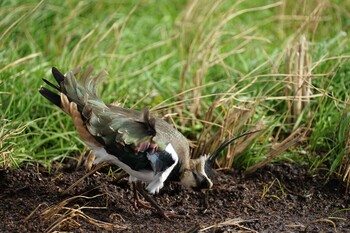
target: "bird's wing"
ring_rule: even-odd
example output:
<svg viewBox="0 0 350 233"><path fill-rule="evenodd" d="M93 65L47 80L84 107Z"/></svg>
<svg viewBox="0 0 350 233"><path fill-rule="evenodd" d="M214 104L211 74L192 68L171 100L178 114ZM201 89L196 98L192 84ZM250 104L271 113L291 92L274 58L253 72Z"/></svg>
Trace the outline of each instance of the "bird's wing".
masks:
<svg viewBox="0 0 350 233"><path fill-rule="evenodd" d="M155 118L151 116L148 108L145 108L143 112L122 108L116 108L106 105L99 97L96 90L97 82L103 75L103 72L94 77L90 76L93 70L89 69L82 74L80 82L76 78L76 72L69 72L65 75L61 74L57 69L53 68L52 72L59 86L57 86L44 79L48 85L61 92L61 96L50 90L41 86L40 93L52 102L63 109L67 113L72 116L76 127L79 132L80 136L87 144L104 148L108 154L114 156L134 170L153 170L156 174L163 171L175 163L170 153L165 150L168 142L161 143L152 141L157 133L155 127ZM74 108L72 112L69 108Z"/></svg>
<svg viewBox="0 0 350 233"><path fill-rule="evenodd" d="M105 145L117 143L123 146L129 146L135 150L135 152L144 151L151 149L156 149L157 145L151 139L156 135L155 124L155 119L150 114L148 108L145 108L143 112L139 114L139 117L133 117L114 111L112 111L108 108L99 108L88 105L84 108L84 112L87 112L86 108L90 108L89 113L85 115L86 119L86 126L89 132L94 136L103 140Z"/></svg>
<svg viewBox="0 0 350 233"><path fill-rule="evenodd" d="M115 156L121 161L126 164L134 170L150 170L157 174L162 173L177 163L177 155L175 155L175 151L167 151L166 149L168 142L164 141L163 143L159 142L156 143L153 139L157 134L155 126L155 118L150 113L148 108L145 108L143 112L132 111L129 113L128 109L123 109L123 111L116 111L116 109L106 109L102 110L97 108L91 108L89 116L86 120L86 128L97 140L101 142L108 153Z"/></svg>

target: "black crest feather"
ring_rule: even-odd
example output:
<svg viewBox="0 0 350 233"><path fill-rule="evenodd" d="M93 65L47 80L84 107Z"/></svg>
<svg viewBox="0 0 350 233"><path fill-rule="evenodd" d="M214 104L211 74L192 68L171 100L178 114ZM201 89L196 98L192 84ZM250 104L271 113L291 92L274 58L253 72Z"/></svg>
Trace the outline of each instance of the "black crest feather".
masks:
<svg viewBox="0 0 350 233"><path fill-rule="evenodd" d="M208 164L212 167L214 164L215 160L225 148L238 139L244 136L261 131L259 130L255 130L257 131L252 131L244 132L244 133L237 136L222 143L210 156L207 161Z"/></svg>

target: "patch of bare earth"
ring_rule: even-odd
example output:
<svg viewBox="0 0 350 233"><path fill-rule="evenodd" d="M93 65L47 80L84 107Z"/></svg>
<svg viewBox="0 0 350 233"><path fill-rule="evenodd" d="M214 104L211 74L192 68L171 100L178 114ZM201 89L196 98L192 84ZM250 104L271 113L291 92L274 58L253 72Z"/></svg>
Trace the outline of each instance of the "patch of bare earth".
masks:
<svg viewBox="0 0 350 233"><path fill-rule="evenodd" d="M68 193L63 192L86 173L67 168L59 169L49 174L45 169L30 167L14 170L0 170L0 213L1 219L0 232L49 232L60 231L83 232L107 232L111 231L138 232L283 232L350 232L350 222L349 195L337 180L332 178L325 182L322 172L314 175L309 174L306 167L285 164L270 165L250 176L244 176L240 171L217 171L214 188L205 194L187 191L177 184L167 184L155 198L160 205L168 210L172 210L185 217L182 219L164 220L149 210L143 209L135 210L132 204L133 196L127 178L115 182L114 177L107 176L105 172L98 172L88 177Z"/></svg>

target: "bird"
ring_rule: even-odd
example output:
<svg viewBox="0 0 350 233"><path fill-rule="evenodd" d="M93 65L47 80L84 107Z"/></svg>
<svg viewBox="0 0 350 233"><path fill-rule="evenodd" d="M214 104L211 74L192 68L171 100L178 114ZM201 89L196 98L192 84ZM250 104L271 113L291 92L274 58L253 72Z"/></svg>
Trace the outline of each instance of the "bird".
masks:
<svg viewBox="0 0 350 233"><path fill-rule="evenodd" d="M104 71L93 76L93 68L89 67L83 71L78 69L62 74L56 67L52 67L52 74L57 84L52 83L46 79L42 79L51 89L41 86L39 90L41 95L70 115L81 140L92 150L96 157L94 163L107 162L116 165L129 174L129 180L133 185L135 204L142 207L150 207L139 199L138 194L141 194L156 212L166 219L173 217L179 217L174 212L163 210L149 194L158 193L163 188L165 181L172 181L181 183L186 188L196 191L210 189L213 185L213 168L215 160L224 149L235 140L253 132L247 132L228 140L220 145L213 153L193 159L190 154L190 144L186 137L170 124L161 118L153 116L148 106L141 111L104 103L97 91L97 86L101 79L108 74Z"/></svg>

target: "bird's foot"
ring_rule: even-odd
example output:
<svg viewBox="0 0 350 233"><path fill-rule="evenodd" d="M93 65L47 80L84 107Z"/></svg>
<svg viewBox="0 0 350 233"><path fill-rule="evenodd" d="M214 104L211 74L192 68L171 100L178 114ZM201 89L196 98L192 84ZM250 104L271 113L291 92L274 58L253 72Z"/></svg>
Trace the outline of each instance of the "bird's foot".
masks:
<svg viewBox="0 0 350 233"><path fill-rule="evenodd" d="M135 205L142 203L141 206L145 204L144 202L139 199L138 192L145 198L147 204L145 205L152 209L153 212L159 215L164 218L164 219L169 220L172 218L185 218L185 216L181 215L179 215L173 211L166 211L158 205L154 199L150 196L148 194L144 189L141 182L135 182L137 183L133 183L134 189L134 202L138 204ZM147 205L148 203L150 206Z"/></svg>
<svg viewBox="0 0 350 233"><path fill-rule="evenodd" d="M133 204L133 205L136 210L142 208L146 209L150 209L152 208L150 204L148 202L140 200L139 198L135 198Z"/></svg>
<svg viewBox="0 0 350 233"><path fill-rule="evenodd" d="M183 219L187 217L186 216L177 214L175 211L171 211L157 210L157 212L160 216L169 221L173 218Z"/></svg>

